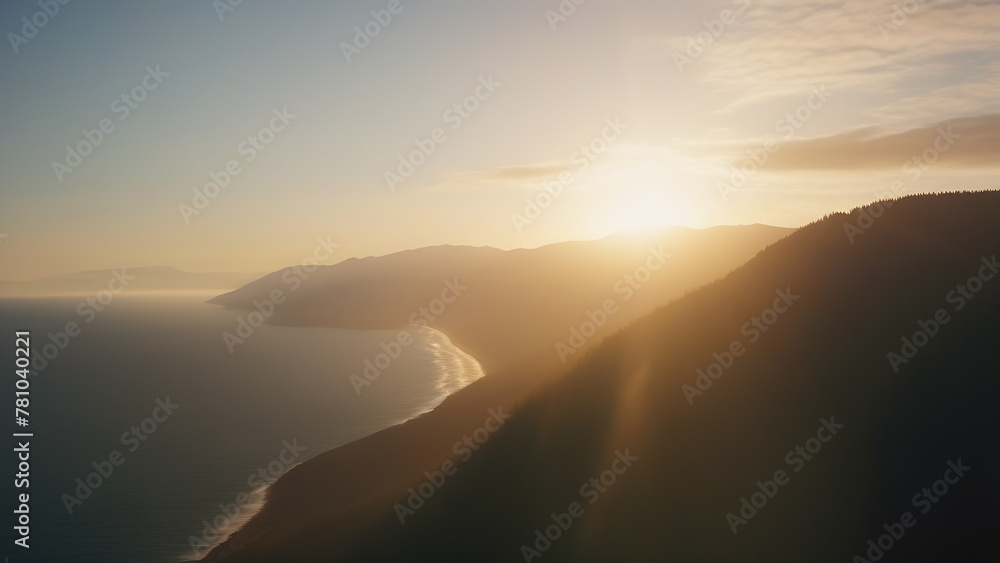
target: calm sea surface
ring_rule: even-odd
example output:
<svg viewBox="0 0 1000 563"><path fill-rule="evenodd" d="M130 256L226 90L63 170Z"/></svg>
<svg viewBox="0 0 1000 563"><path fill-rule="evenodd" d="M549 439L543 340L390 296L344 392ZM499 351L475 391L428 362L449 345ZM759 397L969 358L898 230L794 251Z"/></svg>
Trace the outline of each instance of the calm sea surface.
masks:
<svg viewBox="0 0 1000 563"><path fill-rule="evenodd" d="M11 536L2 552L13 562L175 562L193 558L191 536L205 542L206 522L212 525L209 535L250 515L248 508L232 519L220 507L234 504L241 493L258 497L267 478L320 453L398 423L436 406L444 397L483 375L476 361L453 346L442 333L412 331L415 340L358 396L349 376L363 376L366 358L373 361L384 343L395 341L399 331L360 331L262 326L231 354L221 334L235 331L237 317L246 314L202 303L209 295L120 296L95 315L81 297L0 300L0 371L6 384L8 494L2 504L10 531L13 525L15 458L13 432L23 430L14 425L14 331L31 330L31 346L38 352L51 341L50 332L65 346L31 379L30 412L30 550L14 546ZM78 323L81 334L66 339L59 336L68 322ZM168 416L158 403L178 405Z"/></svg>

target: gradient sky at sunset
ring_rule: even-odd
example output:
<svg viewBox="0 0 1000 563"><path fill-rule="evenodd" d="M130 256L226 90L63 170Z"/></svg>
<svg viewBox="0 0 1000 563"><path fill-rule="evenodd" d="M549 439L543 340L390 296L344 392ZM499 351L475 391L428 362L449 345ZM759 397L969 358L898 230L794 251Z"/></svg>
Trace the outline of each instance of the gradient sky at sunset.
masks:
<svg viewBox="0 0 1000 563"><path fill-rule="evenodd" d="M189 271L268 271L301 261L323 236L340 242L341 259L438 244L471 244L510 248L597 237L632 227L760 223L793 227L880 197L897 179L898 195L949 189L995 189L1000 152L1000 5L994 1L908 3L909 15L880 0L691 2L640 0L588 0L558 19L560 0L455 1L401 0L399 13L347 61L342 47L391 2L244 1L221 18L211 0L166 3L70 2L25 42L13 38L40 8L36 2L6 2L0 8L2 100L0 107L0 279L21 280L81 270L168 264ZM207 207L186 221L179 208L233 159L242 171ZM390 190L384 175L438 127L446 137L405 182ZM105 118L115 128L60 182L53 166ZM742 188L723 197L717 187L770 138L778 144ZM283 109L295 116L251 162L239 146ZM526 199L546 201L542 187L568 172L573 178L536 220L516 226L510 215L526 213ZM156 65L166 76L126 115L113 101L137 86ZM604 133L608 150L592 161L576 151ZM459 121L448 109L478 91L483 99ZM908 160L937 153L925 171ZM608 120L628 127L609 138ZM701 53L686 50L702 31Z"/></svg>

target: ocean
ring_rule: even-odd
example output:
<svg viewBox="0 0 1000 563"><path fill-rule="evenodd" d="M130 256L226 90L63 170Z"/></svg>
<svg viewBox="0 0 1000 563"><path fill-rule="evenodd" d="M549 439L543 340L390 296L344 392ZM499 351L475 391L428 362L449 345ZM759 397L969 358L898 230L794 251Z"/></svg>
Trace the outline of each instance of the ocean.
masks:
<svg viewBox="0 0 1000 563"><path fill-rule="evenodd" d="M259 325L238 344L226 343L224 333L236 334L238 318L248 314L204 303L209 294L122 295L105 305L80 296L0 300L0 324L9 416L15 417L15 331L30 331L36 371L31 377L27 428L9 421L9 452L18 447L13 432L31 432L28 489L14 490L17 456L8 452L8 504L14 510L16 493L30 493L29 549L16 546L11 535L6 552L11 563L23 561L66 562L175 562L193 559L247 518L269 482L288 469L325 451L399 423L433 408L450 394L483 375L478 364L437 331L412 330L413 345L395 347L400 331L365 331ZM17 515L7 512L11 531Z"/></svg>

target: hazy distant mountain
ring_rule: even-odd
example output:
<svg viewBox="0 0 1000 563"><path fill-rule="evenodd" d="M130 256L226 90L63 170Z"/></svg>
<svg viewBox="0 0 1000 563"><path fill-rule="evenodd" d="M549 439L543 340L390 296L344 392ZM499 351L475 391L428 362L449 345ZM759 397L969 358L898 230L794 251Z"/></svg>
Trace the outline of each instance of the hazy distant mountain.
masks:
<svg viewBox="0 0 1000 563"><path fill-rule="evenodd" d="M102 290L124 288L127 293L152 292L206 291L223 291L240 286L259 277L259 274L247 273L191 273L182 271L172 267L141 267L112 270L98 270L73 273L25 282L10 282L0 281L0 297L35 297L51 295L92 295Z"/></svg>
<svg viewBox="0 0 1000 563"><path fill-rule="evenodd" d="M555 362L575 360L582 349L682 293L732 271L763 248L793 231L789 229L758 225L704 229L675 228L642 234L618 235L595 241L559 243L539 248L503 251L487 247L441 246L396 253L387 256L348 260L310 272L300 267L275 272L236 291L215 298L210 302L249 310L278 290L286 301L276 306L271 321L279 324L332 326L341 328L417 330L423 322L448 334L454 343L477 358L487 370L510 366L538 353ZM601 312L609 299L614 302L613 313ZM581 338L571 338L574 331L592 334ZM589 320L597 329L596 335L590 332ZM447 287L458 284L457 295Z"/></svg>
<svg viewBox="0 0 1000 563"><path fill-rule="evenodd" d="M1000 192L917 196L827 217L774 244L740 269L673 302L609 338L570 371L541 388L465 460L448 446L484 426L487 409L470 419L460 403L490 404L488 376L451 398L433 413L317 457L280 478L263 513L212 559L236 563L274 561L416 562L519 561L565 562L892 561L986 561L995 556L994 533L1000 523L1000 450L997 446L1000 359L996 353L1000 332ZM384 468L415 460L417 468L407 480L388 479ZM375 491L350 503L338 503L353 486ZM401 526L399 506L419 504ZM410 489L433 491L426 500L415 501ZM311 499L329 507L320 515Z"/></svg>

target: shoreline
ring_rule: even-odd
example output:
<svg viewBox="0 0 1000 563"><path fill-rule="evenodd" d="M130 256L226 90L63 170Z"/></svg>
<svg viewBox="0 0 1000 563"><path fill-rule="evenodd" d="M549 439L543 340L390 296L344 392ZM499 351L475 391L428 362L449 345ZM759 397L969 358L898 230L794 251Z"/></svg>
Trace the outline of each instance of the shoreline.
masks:
<svg viewBox="0 0 1000 563"><path fill-rule="evenodd" d="M439 368L436 372L437 377L434 387L442 391L441 395L420 407L412 415L346 443L320 452L316 457L337 449L367 438L372 435L390 428L397 427L432 412L453 394L485 376L485 372L478 360L454 344L445 332L429 327L424 327L437 342L429 341L428 351L435 356L434 363ZM220 534L220 538L198 553L196 560L180 556L181 563L193 563L206 560L214 551L224 545L262 511L268 501L273 485L295 468L311 461L315 457L289 467L278 477L251 492L251 502L247 504L246 516L241 513L237 522L231 522ZM464 370L471 370L473 376L466 375ZM461 383L461 385L452 387L448 383Z"/></svg>
<svg viewBox="0 0 1000 563"><path fill-rule="evenodd" d="M480 362L455 344L444 332L430 327L426 327L434 337L440 339L438 343L431 342L431 351L436 356L435 363L439 367L436 387L441 393L439 397L433 400L420 412L403 421L409 420L433 410L454 393L485 376L485 372Z"/></svg>

